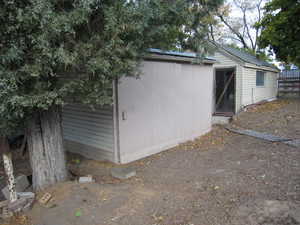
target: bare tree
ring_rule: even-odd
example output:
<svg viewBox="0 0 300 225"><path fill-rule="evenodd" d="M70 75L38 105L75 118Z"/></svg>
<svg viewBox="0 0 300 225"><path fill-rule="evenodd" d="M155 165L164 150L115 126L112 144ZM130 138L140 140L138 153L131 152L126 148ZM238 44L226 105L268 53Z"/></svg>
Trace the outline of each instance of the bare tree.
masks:
<svg viewBox="0 0 300 225"><path fill-rule="evenodd" d="M256 52L259 50L257 40L260 34L261 30L257 24L261 21L263 12L263 8L265 0L228 0L226 4L219 8L215 15L213 15L215 19L210 28L210 38L214 41L225 41L229 40L242 45L242 47L250 50ZM220 33L220 28L222 29Z"/></svg>

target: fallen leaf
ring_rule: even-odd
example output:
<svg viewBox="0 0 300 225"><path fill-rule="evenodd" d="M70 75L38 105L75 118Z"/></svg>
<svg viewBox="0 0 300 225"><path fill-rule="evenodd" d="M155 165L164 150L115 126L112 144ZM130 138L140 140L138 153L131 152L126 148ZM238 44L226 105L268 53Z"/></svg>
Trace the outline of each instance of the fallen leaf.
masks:
<svg viewBox="0 0 300 225"><path fill-rule="evenodd" d="M82 214L81 210L77 210L75 213L75 216L78 217L82 216Z"/></svg>

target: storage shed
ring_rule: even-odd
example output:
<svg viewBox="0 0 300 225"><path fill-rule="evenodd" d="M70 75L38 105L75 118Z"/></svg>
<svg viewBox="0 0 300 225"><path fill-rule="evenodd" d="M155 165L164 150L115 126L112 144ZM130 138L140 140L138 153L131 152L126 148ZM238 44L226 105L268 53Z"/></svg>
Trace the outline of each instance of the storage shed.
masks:
<svg viewBox="0 0 300 225"><path fill-rule="evenodd" d="M279 71L276 67L266 62L259 59L247 52L226 46L215 44L216 50L213 56L216 60L214 67L214 113L217 115L232 115L240 111L245 106L265 100L271 100L277 97L278 86L277 83Z"/></svg>
<svg viewBox="0 0 300 225"><path fill-rule="evenodd" d="M112 106L98 107L94 110L86 106L78 104L66 105L63 109L63 128L65 144L68 151L78 153L88 158L111 161L117 163L127 163L160 152L185 141L193 139L210 131L212 122L213 82L213 65L215 61L211 58L206 58L200 63L196 63L196 55L192 53L166 52L155 49L151 49L149 54L141 64L141 75L139 79L131 77L125 77L114 83L113 88L114 101Z"/></svg>

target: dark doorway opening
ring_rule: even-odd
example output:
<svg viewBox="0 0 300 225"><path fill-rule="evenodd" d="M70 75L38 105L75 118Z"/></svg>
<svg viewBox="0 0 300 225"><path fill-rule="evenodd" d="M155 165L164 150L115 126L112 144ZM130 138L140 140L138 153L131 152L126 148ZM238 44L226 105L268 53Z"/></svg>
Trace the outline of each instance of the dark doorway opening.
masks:
<svg viewBox="0 0 300 225"><path fill-rule="evenodd" d="M235 112L235 79L236 75L235 68L226 68L222 69L216 69L215 74L215 88L216 86L215 93L215 114L233 115Z"/></svg>

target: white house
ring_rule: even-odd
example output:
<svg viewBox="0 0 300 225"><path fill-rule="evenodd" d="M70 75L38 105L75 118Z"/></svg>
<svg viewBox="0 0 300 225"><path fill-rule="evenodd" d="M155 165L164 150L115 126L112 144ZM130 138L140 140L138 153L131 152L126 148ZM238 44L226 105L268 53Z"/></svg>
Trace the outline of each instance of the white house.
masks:
<svg viewBox="0 0 300 225"><path fill-rule="evenodd" d="M107 160L117 163L126 163L163 151L180 143L197 137L210 131L212 122L213 106L213 64L215 60L208 58L197 64L195 54L189 53L168 52L152 49L150 54L144 60L141 66L142 73L140 79L125 77L113 84L113 94L114 100L113 105L92 110L87 106L76 104L67 105L63 109L63 126L64 138L67 150L84 155L85 157L100 160Z"/></svg>
<svg viewBox="0 0 300 225"><path fill-rule="evenodd" d="M214 101L213 110L216 115L231 115L240 111L245 106L265 100L275 99L277 95L277 82L279 71L276 67L264 61L260 60L247 52L226 46L216 45L216 50L213 57L217 60L214 66Z"/></svg>

